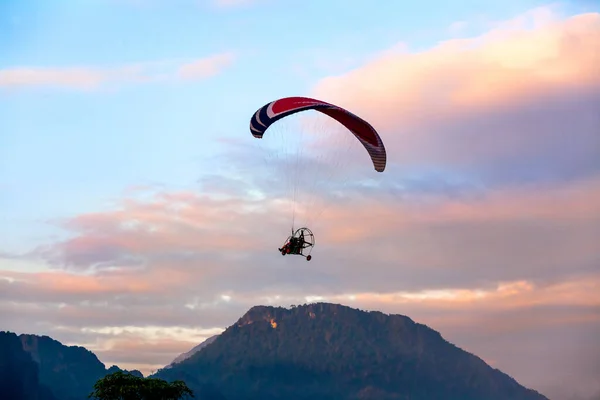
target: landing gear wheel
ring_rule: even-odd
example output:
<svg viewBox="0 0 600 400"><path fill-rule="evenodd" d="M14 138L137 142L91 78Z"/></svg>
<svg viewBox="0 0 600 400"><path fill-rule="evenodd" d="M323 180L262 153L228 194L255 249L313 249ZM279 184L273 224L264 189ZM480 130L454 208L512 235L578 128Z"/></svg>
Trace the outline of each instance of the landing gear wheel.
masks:
<svg viewBox="0 0 600 400"><path fill-rule="evenodd" d="M307 261L310 261L312 257L311 255L307 255L306 258Z"/></svg>

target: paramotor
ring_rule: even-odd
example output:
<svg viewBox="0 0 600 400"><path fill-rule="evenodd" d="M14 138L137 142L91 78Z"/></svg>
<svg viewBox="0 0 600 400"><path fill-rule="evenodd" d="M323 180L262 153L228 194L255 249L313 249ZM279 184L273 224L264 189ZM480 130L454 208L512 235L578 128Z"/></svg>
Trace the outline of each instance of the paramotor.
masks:
<svg viewBox="0 0 600 400"><path fill-rule="evenodd" d="M271 126L278 121L304 111L313 110L341 124L334 127L330 126L318 133L317 137L326 135L338 127L345 127L346 131L338 135L337 140L346 140L350 136L349 147L358 142L363 146L369 156L375 171L381 172L385 170L387 158L383 141L371 124L347 110L336 105L308 97L286 97L267 103L256 111L250 120L250 131L255 138L262 139L264 135L273 136L273 132L265 133ZM281 255L292 254L304 256L308 260L312 259L310 253L314 245L314 234L306 227L295 230L296 205L299 195L298 185L302 174L307 168L299 166L300 153L305 150L309 153L306 157L311 158L313 164L320 166L324 169L331 168L321 161L317 161L313 150L326 148L331 151L338 150L344 146L337 146L330 143L329 146L318 145L306 146L299 146L293 160L286 163L280 164L282 168L286 166L292 166L296 169L285 174L291 181L290 196L293 200L292 223L292 233L280 249ZM294 132L285 132L282 139L286 143L295 136L300 136L307 126L300 128L299 135ZM345 157L345 160L351 163L355 163L355 157ZM334 184L324 184L330 191ZM307 205L307 210L312 211L314 207ZM315 184L311 182L310 186L314 188ZM330 164L337 165L337 161ZM310 174L314 176L319 174Z"/></svg>
<svg viewBox="0 0 600 400"><path fill-rule="evenodd" d="M310 254L315 243L313 233L308 228L304 227L292 232L282 247L278 249L281 253L284 256L288 254L300 255L305 257L307 261L310 261L312 257Z"/></svg>

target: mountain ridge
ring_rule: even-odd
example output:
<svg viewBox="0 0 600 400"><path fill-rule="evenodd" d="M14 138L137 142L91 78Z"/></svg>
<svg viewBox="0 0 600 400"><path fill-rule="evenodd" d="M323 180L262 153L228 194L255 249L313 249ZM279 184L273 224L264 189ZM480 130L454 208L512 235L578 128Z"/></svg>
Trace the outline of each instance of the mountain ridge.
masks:
<svg viewBox="0 0 600 400"><path fill-rule="evenodd" d="M535 390L523 387L513 378L501 371L488 365L480 358L456 346L444 339L440 333L403 315L361 310L338 304L324 303L313 303L289 308L260 305L252 307L208 346L170 369L157 371L155 377L185 379L191 386L202 387L209 385L227 399L307 399L316 397L320 399L431 399L438 398L467 400L474 399L548 400Z"/></svg>
<svg viewBox="0 0 600 400"><path fill-rule="evenodd" d="M321 400L429 400L442 398L448 400L549 400L533 389L525 388L509 375L486 364L484 360L444 339L441 333L404 315L362 310L344 305L320 302L288 307L261 305L253 306L220 334L211 337L175 358L172 363L151 376L169 380L182 379L193 389L197 400L276 400L307 400L317 398ZM48 336L42 335L6 333L0 336L1 367L0 382L18 398L37 400L85 400L97 379L121 369L114 365L107 369L94 353L82 346L68 346ZM143 377L140 371L124 371Z"/></svg>
<svg viewBox="0 0 600 400"><path fill-rule="evenodd" d="M96 381L110 373L118 371L123 371L139 377L143 377L142 373L137 370L130 371L124 370L115 365L107 369L105 364L91 351L82 346L72 345L66 345L48 335L24 334L18 334L7 331L0 331L0 394L11 393L9 399L56 400L86 400Z"/></svg>

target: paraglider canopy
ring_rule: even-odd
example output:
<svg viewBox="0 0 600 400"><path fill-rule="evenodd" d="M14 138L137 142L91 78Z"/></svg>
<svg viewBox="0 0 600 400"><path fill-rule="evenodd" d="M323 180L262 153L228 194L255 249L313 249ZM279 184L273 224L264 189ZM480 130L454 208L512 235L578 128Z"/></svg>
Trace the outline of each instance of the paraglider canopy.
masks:
<svg viewBox="0 0 600 400"><path fill-rule="evenodd" d="M316 110L336 120L348 129L362 144L370 155L374 167L376 171L381 172L385 171L386 161L386 151L382 141L376 130L366 121L347 110L335 105L319 100L306 97L288 97L276 100L265 105L256 111L250 122L250 130L253 136L257 138L262 138L266 131L274 122L291 115L302 111L311 110Z"/></svg>

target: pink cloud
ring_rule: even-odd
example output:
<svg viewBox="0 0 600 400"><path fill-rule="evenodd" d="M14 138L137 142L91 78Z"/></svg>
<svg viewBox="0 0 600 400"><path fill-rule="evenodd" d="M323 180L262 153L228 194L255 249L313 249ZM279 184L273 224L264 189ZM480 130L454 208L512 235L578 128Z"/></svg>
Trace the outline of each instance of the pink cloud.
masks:
<svg viewBox="0 0 600 400"><path fill-rule="evenodd" d="M37 292L49 292L64 295L79 295L84 294L92 296L96 294L106 295L126 292L131 293L139 293L148 291L148 287L146 283L137 279L125 279L126 277L121 274L100 277L91 275L78 275L66 272L59 271L28 273L5 271L1 271L0 276L14 280L24 289L31 290Z"/></svg>
<svg viewBox="0 0 600 400"><path fill-rule="evenodd" d="M388 54L344 75L324 79L315 89L316 94L346 107L358 110L369 118L377 121L380 127L393 126L399 122L414 120L429 114L471 112L510 102L522 102L556 88L590 87L600 84L597 66L600 62L598 53L594 51L600 44L600 14L592 13L574 16L564 21L549 23L534 30L499 28L474 39L459 39L443 42L432 49L419 53Z"/></svg>
<svg viewBox="0 0 600 400"><path fill-rule="evenodd" d="M329 210L326 215L331 221L330 227L345 226L350 217L356 221L369 221L369 231L378 237L388 235L393 231L402 230L425 224L482 223L510 221L544 220L555 221L591 220L600 219L600 181L597 177L561 185L543 186L537 185L513 187L491 190L469 199L450 199L440 198L425 202L409 202L397 201L392 197L376 194L370 198L361 198L354 202L339 205ZM362 225L350 225L347 229L326 231L328 241L339 243L364 239L365 232Z"/></svg>
<svg viewBox="0 0 600 400"><path fill-rule="evenodd" d="M223 53L217 55L187 63L179 67L177 73L180 78L186 80L192 80L205 79L213 76L229 66L234 62L235 58L234 53Z"/></svg>
<svg viewBox="0 0 600 400"><path fill-rule="evenodd" d="M175 79L194 80L202 80L213 76L229 66L234 60L233 53L222 53L186 62L172 61L143 62L135 64L113 67L30 67L26 66L0 69L0 88L39 87L61 87L82 90L95 90L105 86L114 84L155 82Z"/></svg>
<svg viewBox="0 0 600 400"><path fill-rule="evenodd" d="M187 192L162 193L146 201L128 199L116 210L77 216L63 225L72 231L72 238L39 249L37 253L47 258L49 262L85 270L95 266L95 275L75 275L66 280L60 275L48 275L48 282L63 282L63 286L53 287L55 292L71 293L72 289L93 292L169 293L174 290L188 296L201 287L210 296L230 289L240 295L272 288L278 280L292 291L289 280L296 273L296 284L308 289L320 287L319 279L337 279L332 291L364 291L373 286L385 293L404 288L412 290L454 287L464 281L469 286L483 281L554 280L585 272L595 261L600 213L600 181L596 178L560 185L503 188L468 199L444 199L404 202L385 194L353 198L331 205L317 222L310 226L316 234L315 262L303 264L302 270L289 269L275 251L287 233L285 222L288 210L281 210L275 198L252 202L241 199L219 199ZM371 265L369 277L364 276L365 265Z"/></svg>
<svg viewBox="0 0 600 400"><path fill-rule="evenodd" d="M562 21L548 16L539 9L534 27L526 27L517 19L479 37L447 41L420 53L388 52L368 63L345 74L325 78L314 87L313 95L347 108L370 121L380 132L388 150L388 161L391 171L397 163L406 171L407 166L427 166L450 169L472 179L482 179L486 182L540 179L572 179L600 169L600 138L597 134L600 121L597 111L600 106L600 76L598 72L600 39L600 13L581 14Z"/></svg>
<svg viewBox="0 0 600 400"><path fill-rule="evenodd" d="M355 293L336 296L324 296L325 300L350 304L362 308L393 313L399 309L431 326L437 326L451 329L468 328L496 334L501 331L517 332L533 328L546 328L568 324L600 323L600 316L594 309L600 305L600 274L594 274L581 278L577 278L547 285L539 285L526 281L504 282L492 287L486 287L470 289L459 289L427 290L411 292L381 293ZM487 320L486 324L473 329L474 320ZM521 313L526 310L537 310L538 314ZM558 312L561 308L568 309L567 313ZM494 321L501 314L501 319Z"/></svg>
<svg viewBox="0 0 600 400"><path fill-rule="evenodd" d="M215 200L205 196L199 196L189 193L159 194L153 201L143 202L127 198L123 203L123 208L110 212L80 215L66 222L64 226L77 234L72 238L48 248L40 248L39 252L53 259L61 259L70 264L82 266L91 266L98 263L119 262L126 264L152 254L157 255L164 253L199 253L203 251L252 250L265 243L259 236L251 234L252 224L257 215L248 213L243 209L249 205L238 200ZM254 212L259 215L267 213L265 209Z"/></svg>

